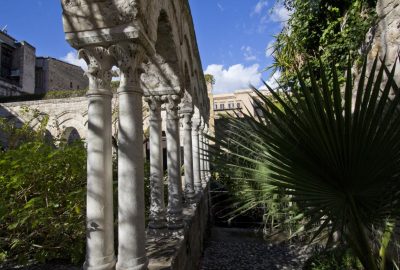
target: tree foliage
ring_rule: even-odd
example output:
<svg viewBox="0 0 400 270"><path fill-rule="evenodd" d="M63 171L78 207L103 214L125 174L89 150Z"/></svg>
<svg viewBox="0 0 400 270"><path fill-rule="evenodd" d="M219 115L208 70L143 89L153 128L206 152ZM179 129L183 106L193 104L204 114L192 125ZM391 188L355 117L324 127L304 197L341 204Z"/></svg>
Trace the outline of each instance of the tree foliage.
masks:
<svg viewBox="0 0 400 270"><path fill-rule="evenodd" d="M376 18L375 10L376 0L345 0L341 1L331 0L285 0L284 3L287 8L292 11L292 15L283 30L276 36L276 40L273 46L273 54L274 62L272 66L273 70L281 72L281 83L287 87L293 87L296 76L296 69L302 70L306 68L305 63L311 66L312 70L318 70L318 61L317 54L325 65L330 66L333 59L338 70L346 70L348 55L357 64L361 63L361 56L364 52L362 46L368 31L373 25ZM340 82L344 82L344 77L340 77Z"/></svg>
<svg viewBox="0 0 400 270"><path fill-rule="evenodd" d="M215 83L215 79L213 75L209 74L205 74L204 77L205 75L205 80L207 84L210 83L208 84L214 85Z"/></svg>

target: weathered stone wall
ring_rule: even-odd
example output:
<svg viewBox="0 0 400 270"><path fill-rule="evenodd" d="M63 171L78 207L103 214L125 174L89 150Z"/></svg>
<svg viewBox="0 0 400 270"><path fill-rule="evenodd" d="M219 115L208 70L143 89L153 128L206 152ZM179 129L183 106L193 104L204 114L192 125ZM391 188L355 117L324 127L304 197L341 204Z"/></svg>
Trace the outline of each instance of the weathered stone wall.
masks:
<svg viewBox="0 0 400 270"><path fill-rule="evenodd" d="M77 130L81 138L86 138L87 128L87 107L88 105L86 97L80 97L78 98L46 100L8 103L0 103L0 117L9 118L15 117L22 122L27 121L30 116L23 113L23 108L29 108L30 111L36 110L49 115L49 123L47 128L53 137L59 138L68 127L72 127Z"/></svg>
<svg viewBox="0 0 400 270"><path fill-rule="evenodd" d="M35 86L35 70L36 52L35 48L26 42L22 41L24 42L21 42L21 47L18 49L21 50L20 55L20 84L22 88L22 91L30 94L34 94Z"/></svg>
<svg viewBox="0 0 400 270"><path fill-rule="evenodd" d="M88 78L84 74L83 69L77 66L66 63L62 61L56 60L58 59L49 58L48 71L49 72L48 79L49 77L48 87L45 92L52 90L86 89L88 86Z"/></svg>
<svg viewBox="0 0 400 270"><path fill-rule="evenodd" d="M10 83L0 80L0 96L18 96L23 94L25 94L21 92L22 90L20 87Z"/></svg>
<svg viewBox="0 0 400 270"><path fill-rule="evenodd" d="M371 66L377 54L378 54L383 58L386 54L386 64L390 69L395 62L399 53L400 45L400 1L396 0L378 0L376 10L378 17L378 23L373 27L371 29L367 36L368 60ZM400 69L397 69L395 78L397 83L400 84Z"/></svg>
<svg viewBox="0 0 400 270"><path fill-rule="evenodd" d="M185 207L184 212L185 225L184 229L177 232L171 235L171 232L166 232L163 237L161 231L154 235L150 233L147 237L147 252L149 259L148 270L190 270L199 269L199 266L203 250L204 242L207 236L207 231L209 219L209 187L206 187L201 195L196 205L191 206L189 205Z"/></svg>

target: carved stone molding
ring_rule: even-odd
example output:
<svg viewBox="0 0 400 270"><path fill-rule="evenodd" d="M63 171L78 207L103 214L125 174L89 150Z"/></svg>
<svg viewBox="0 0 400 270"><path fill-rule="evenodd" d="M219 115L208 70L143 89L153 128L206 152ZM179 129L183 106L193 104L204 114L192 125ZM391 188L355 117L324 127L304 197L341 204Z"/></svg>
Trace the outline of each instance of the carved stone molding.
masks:
<svg viewBox="0 0 400 270"><path fill-rule="evenodd" d="M88 95L95 94L107 94L112 95L110 85L112 77L111 69L112 65L111 58L107 49L103 47L89 47L78 51L78 57L84 60L88 66L88 70L84 73L89 79L89 86Z"/></svg>
<svg viewBox="0 0 400 270"><path fill-rule="evenodd" d="M145 98L144 100L148 103L150 111L150 121L161 121L161 104L164 102L161 100L161 96L150 96Z"/></svg>
<svg viewBox="0 0 400 270"><path fill-rule="evenodd" d="M193 107L192 98L188 92L186 90L180 104L180 112L181 114L188 113L192 114L193 112Z"/></svg>
<svg viewBox="0 0 400 270"><path fill-rule="evenodd" d="M186 113L182 113L181 116L183 120L183 122L182 120L184 130L192 130L192 113L190 112L184 112Z"/></svg>
<svg viewBox="0 0 400 270"><path fill-rule="evenodd" d="M133 43L122 43L110 46L109 50L109 54L114 58L115 64L120 70L120 85L118 91L119 93L124 92L135 92L144 93L141 89L139 81L140 75L140 65L145 57L145 53L143 49L139 44Z"/></svg>
<svg viewBox="0 0 400 270"><path fill-rule="evenodd" d="M179 119L179 115L178 113L179 109L180 97L179 95L163 95L161 98L161 100L165 102L166 112L167 110L167 119L172 119L176 120Z"/></svg>
<svg viewBox="0 0 400 270"><path fill-rule="evenodd" d="M62 5L65 22L64 21L65 32L79 32L87 30L93 30L97 27L98 28L110 27L132 23L137 17L139 12L138 1L136 0L62 0ZM95 17L92 15L96 13L103 15Z"/></svg>
<svg viewBox="0 0 400 270"><path fill-rule="evenodd" d="M164 61L162 57L156 54L148 63L142 65L144 72L141 76L141 80L142 86L146 95L157 95L178 94L181 92L180 83L178 75L174 72L172 68L168 63Z"/></svg>

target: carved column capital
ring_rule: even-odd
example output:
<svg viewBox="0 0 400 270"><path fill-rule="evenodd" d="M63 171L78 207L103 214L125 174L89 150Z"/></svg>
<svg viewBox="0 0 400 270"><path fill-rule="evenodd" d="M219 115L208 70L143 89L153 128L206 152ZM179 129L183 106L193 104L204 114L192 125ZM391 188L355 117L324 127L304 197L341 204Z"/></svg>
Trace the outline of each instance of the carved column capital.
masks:
<svg viewBox="0 0 400 270"><path fill-rule="evenodd" d="M109 47L109 53L112 57L116 66L120 69L120 85L118 89L118 93L131 92L136 92L143 93L140 86L140 75L139 71L141 70L140 65L143 60L145 55L145 51L140 45L133 43L119 43Z"/></svg>
<svg viewBox="0 0 400 270"><path fill-rule="evenodd" d="M112 95L110 85L112 77L111 69L112 65L112 60L108 51L106 48L100 46L98 47L90 47L82 49L78 51L78 57L86 62L88 66L88 70L84 73L89 79L89 89L87 93L88 95L103 94Z"/></svg>
<svg viewBox="0 0 400 270"><path fill-rule="evenodd" d="M150 112L150 117L149 121L161 121L161 106L163 102L161 98L161 96L148 96L143 99L148 103Z"/></svg>
<svg viewBox="0 0 400 270"><path fill-rule="evenodd" d="M182 114L181 112L181 117L183 120L183 126L184 130L192 130L192 113L190 112L183 112Z"/></svg>
<svg viewBox="0 0 400 270"><path fill-rule="evenodd" d="M160 98L166 103L167 116L167 120L168 119L178 120L179 119L178 110L179 110L180 96L178 95L164 95Z"/></svg>
<svg viewBox="0 0 400 270"><path fill-rule="evenodd" d="M200 119L193 117L192 120L192 131L194 134L198 134L200 127Z"/></svg>
<svg viewBox="0 0 400 270"><path fill-rule="evenodd" d="M202 132L204 131L205 125L204 120L202 117L199 122L199 131Z"/></svg>

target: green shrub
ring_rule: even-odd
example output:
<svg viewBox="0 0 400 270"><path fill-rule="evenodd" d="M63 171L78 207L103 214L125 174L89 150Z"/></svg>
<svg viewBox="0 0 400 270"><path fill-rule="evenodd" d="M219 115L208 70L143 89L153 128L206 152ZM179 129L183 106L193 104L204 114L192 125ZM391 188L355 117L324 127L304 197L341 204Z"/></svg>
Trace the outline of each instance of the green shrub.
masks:
<svg viewBox="0 0 400 270"><path fill-rule="evenodd" d="M15 149L0 153L0 169L1 173L0 180L0 223L0 259L15 260L22 262L32 259L43 261L58 258L68 259L73 262L80 262L84 253L85 242L84 209L86 174L86 151L82 143L55 148L42 142L30 142L21 145Z"/></svg>
<svg viewBox="0 0 400 270"><path fill-rule="evenodd" d="M325 250L320 250L316 252L308 259L303 268L303 270L363 270L362 266L360 262L351 252L351 250L342 248L335 248L337 249Z"/></svg>

